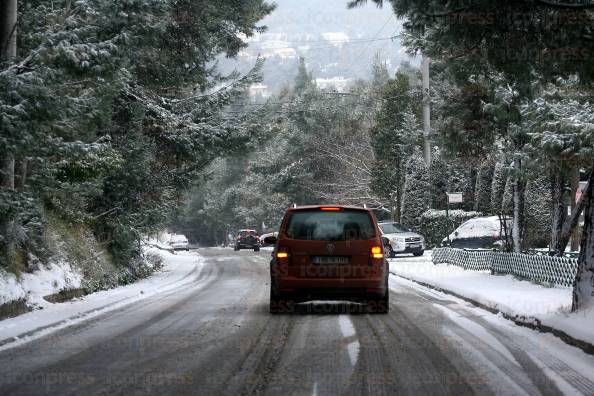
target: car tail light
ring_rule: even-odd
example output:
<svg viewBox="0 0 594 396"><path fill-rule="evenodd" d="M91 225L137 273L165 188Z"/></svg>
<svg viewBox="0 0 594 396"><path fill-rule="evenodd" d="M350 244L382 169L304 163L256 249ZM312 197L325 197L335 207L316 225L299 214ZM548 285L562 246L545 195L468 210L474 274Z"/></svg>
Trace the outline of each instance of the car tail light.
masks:
<svg viewBox="0 0 594 396"><path fill-rule="evenodd" d="M288 249L285 247L279 247L276 253L276 257L279 264L288 263L289 255Z"/></svg>
<svg viewBox="0 0 594 396"><path fill-rule="evenodd" d="M371 248L371 257L374 259L383 259L384 257L384 255L381 247L379 246L375 246Z"/></svg>
<svg viewBox="0 0 594 396"><path fill-rule="evenodd" d="M338 207L321 207L320 209L323 211L341 211L342 209Z"/></svg>

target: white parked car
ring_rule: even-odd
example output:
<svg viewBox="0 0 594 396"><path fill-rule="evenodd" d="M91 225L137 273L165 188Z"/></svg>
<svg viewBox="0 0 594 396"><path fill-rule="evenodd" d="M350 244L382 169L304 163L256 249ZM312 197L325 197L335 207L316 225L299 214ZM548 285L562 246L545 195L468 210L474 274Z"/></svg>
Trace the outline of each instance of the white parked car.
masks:
<svg viewBox="0 0 594 396"><path fill-rule="evenodd" d="M278 238L278 232L269 232L271 233L266 233L261 235L260 238L260 243L262 247L271 246L273 246L268 244L265 241L265 239L269 237L273 237Z"/></svg>
<svg viewBox="0 0 594 396"><path fill-rule="evenodd" d="M425 246L425 240L423 236L417 233L411 231L398 223L389 221L384 221L378 223L382 236L386 253L390 257L395 257L396 254L401 254L410 253L416 256L421 256L424 254Z"/></svg>
<svg viewBox="0 0 594 396"><path fill-rule="evenodd" d="M467 249L500 249L505 242L505 234L500 220L498 216L490 216L488 217L481 217L470 219L458 227L454 232L449 235L449 242L447 237L442 240L442 246L449 246L454 248ZM511 219L507 219L507 226L511 231Z"/></svg>
<svg viewBox="0 0 594 396"><path fill-rule="evenodd" d="M169 245L175 250L184 250L189 251L189 244L187 238L183 235L179 235L175 234L173 235L172 235L169 241Z"/></svg>

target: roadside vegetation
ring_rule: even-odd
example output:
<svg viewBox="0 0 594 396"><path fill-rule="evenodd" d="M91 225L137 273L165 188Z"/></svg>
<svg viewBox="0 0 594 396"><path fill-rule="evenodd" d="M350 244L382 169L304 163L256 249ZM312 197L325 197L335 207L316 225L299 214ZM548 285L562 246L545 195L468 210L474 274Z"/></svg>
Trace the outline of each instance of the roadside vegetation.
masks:
<svg viewBox="0 0 594 396"><path fill-rule="evenodd" d="M87 278L86 287L91 290L128 282L151 272L152 265L147 266L140 247L141 237L166 225L184 193L199 174L216 158L242 151L258 128L247 113L235 116L221 112L250 84L258 80L259 61L248 75L220 75L216 68L216 58L221 55L233 56L246 45L241 38L265 29L258 22L273 10L273 6L263 0L206 2L180 1L41 1L7 0L1 4L0 68L0 268L17 274L65 257L78 266Z"/></svg>

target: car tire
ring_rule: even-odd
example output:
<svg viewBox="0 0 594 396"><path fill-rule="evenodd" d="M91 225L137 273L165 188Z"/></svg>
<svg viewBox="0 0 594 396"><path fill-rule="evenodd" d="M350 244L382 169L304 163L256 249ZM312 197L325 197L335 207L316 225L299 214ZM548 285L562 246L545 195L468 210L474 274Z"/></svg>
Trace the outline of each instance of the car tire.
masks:
<svg viewBox="0 0 594 396"><path fill-rule="evenodd" d="M385 293L381 296L375 297L368 301L367 307L369 313L380 314L387 314L389 311L389 288L387 279L386 278L385 287Z"/></svg>
<svg viewBox="0 0 594 396"><path fill-rule="evenodd" d="M424 254L424 250L419 252L414 253L412 254L416 257L419 257L423 255Z"/></svg>
<svg viewBox="0 0 594 396"><path fill-rule="evenodd" d="M388 244L387 246L386 244L386 249L387 257L390 258L395 258L396 255L392 248L390 244Z"/></svg>

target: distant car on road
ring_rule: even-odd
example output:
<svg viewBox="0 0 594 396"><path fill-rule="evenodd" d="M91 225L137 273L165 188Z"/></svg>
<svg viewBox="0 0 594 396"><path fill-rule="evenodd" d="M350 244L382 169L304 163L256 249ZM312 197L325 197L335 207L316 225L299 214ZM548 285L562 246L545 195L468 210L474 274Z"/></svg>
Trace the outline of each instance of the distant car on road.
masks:
<svg viewBox="0 0 594 396"><path fill-rule="evenodd" d="M421 256L424 254L425 246L425 240L423 236L417 233L411 231L398 223L389 221L383 221L378 223L382 234L382 238L386 250L386 254L390 257L395 257L396 254L404 254L409 253L415 256Z"/></svg>
<svg viewBox="0 0 594 396"><path fill-rule="evenodd" d="M169 244L169 246L175 250L184 250L189 251L189 244L187 238L183 235L179 234L175 234L170 237Z"/></svg>
<svg viewBox="0 0 594 396"><path fill-rule="evenodd" d="M490 216L488 217L480 217L468 220L457 228L454 232L449 235L449 243L448 238L444 238L442 242L442 246L449 246L454 248L467 249L499 249L505 244L505 234L502 225L498 216Z"/></svg>
<svg viewBox="0 0 594 396"><path fill-rule="evenodd" d="M238 251L245 248L252 249L256 252L260 250L260 239L256 231L252 229L244 229L239 231L235 241L234 250Z"/></svg>
<svg viewBox="0 0 594 396"><path fill-rule="evenodd" d="M379 313L387 313L389 308L388 263L384 256L380 232L373 214L369 209L345 206L306 206L288 209L281 224L278 237L267 237L265 243L276 244L270 265L271 277L270 313L280 313L293 310L293 303L316 300L346 300L366 303L368 311Z"/></svg>

